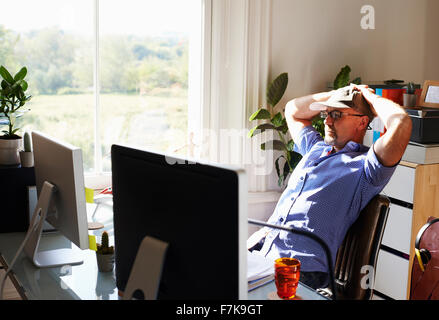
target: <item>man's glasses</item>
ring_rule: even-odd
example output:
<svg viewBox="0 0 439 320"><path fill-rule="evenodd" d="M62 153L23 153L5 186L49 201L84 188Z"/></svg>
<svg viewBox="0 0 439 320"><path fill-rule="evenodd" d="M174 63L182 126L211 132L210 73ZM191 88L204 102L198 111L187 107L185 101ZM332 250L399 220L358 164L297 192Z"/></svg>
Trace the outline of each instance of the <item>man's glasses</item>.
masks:
<svg viewBox="0 0 439 320"><path fill-rule="evenodd" d="M336 120L342 118L343 115L352 116L354 116L361 117L366 115L358 114L354 114L346 113L336 110L334 110L329 112L325 111L321 111L320 113L320 117L323 119L326 119L329 115L332 119Z"/></svg>

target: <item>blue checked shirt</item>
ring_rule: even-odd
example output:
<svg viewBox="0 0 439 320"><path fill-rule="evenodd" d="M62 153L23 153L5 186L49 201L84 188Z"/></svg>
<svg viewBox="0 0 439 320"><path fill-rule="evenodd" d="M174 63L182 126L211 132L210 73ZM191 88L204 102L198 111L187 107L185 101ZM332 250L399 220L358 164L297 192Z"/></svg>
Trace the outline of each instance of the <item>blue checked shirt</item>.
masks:
<svg viewBox="0 0 439 320"><path fill-rule="evenodd" d="M331 252L334 267L337 251L343 240L348 229L357 218L360 212L374 196L381 192L390 179L396 167L386 167L381 164L372 149L352 141L348 142L343 149L338 152L328 155L333 146L325 144L321 136L309 125L301 131L295 145L295 151L304 156L295 169L268 223L303 229L312 232L326 242ZM308 272L328 272L326 256L324 250L312 239L285 231L269 229L265 227L259 231L267 234L263 245L259 253L274 260L280 257L295 257L301 261L301 270Z"/></svg>

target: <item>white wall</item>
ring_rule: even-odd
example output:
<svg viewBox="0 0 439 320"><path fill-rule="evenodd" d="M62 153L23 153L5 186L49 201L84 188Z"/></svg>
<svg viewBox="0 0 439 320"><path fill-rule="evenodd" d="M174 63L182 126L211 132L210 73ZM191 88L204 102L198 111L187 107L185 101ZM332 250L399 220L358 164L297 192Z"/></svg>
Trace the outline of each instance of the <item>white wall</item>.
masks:
<svg viewBox="0 0 439 320"><path fill-rule="evenodd" d="M439 11L439 1L433 0L272 0L271 78L284 71L289 73L290 82L282 104L294 97L326 89L327 83L333 81L340 68L347 64L352 68L351 79L360 75L364 81L377 81L394 78L421 83L425 80L439 80L439 60L438 56L439 22L437 15ZM363 16L361 9L363 5L372 5L375 10L375 30L362 30L360 23Z"/></svg>
<svg viewBox="0 0 439 320"><path fill-rule="evenodd" d="M284 71L289 73L289 86L280 104L284 105L289 100L298 96L327 90L327 83L332 82L341 68L347 64L352 68L351 79L361 75L363 82L391 79L399 79L421 83L425 80L439 80L439 6L439 0L264 0L271 1L271 23L269 76L271 80ZM360 23L363 16L361 9L363 5L372 5L375 10L375 30L362 30ZM250 215L259 219L267 219L274 209L276 202L261 204L250 204ZM278 190L276 173L274 172L269 178L269 189Z"/></svg>

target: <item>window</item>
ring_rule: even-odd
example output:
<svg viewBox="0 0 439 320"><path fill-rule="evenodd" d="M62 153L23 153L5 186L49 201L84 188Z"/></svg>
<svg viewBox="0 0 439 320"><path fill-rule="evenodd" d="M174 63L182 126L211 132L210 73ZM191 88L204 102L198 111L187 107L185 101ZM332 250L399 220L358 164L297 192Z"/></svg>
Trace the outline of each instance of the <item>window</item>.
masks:
<svg viewBox="0 0 439 320"><path fill-rule="evenodd" d="M28 93L33 95L32 99L27 105L31 110L22 118L17 120L18 126L24 129L38 130L82 148L84 161L84 168L88 171L94 170L93 154L94 150L93 139L90 142L89 137L93 138L93 47L92 41L93 29L93 3L87 0L69 1L58 1L50 0L30 1L18 0L16 1L1 1L1 6L6 13L0 23L0 34L8 40L0 58L0 63L8 68L13 73L17 72L21 66L26 66L28 70L27 80L29 84Z"/></svg>
<svg viewBox="0 0 439 320"><path fill-rule="evenodd" d="M150 148L160 151L185 154L188 132L188 107L190 90L200 91L189 86L190 53L200 52L201 6L203 0L107 0L103 1L77 0L18 0L14 1L1 1L2 10L9 13L0 21L0 37L2 44L0 51L0 64L4 65L12 72L16 72L20 66L28 66L29 93L34 96L28 105L31 110L20 120L24 129L41 131L82 148L85 173L111 172L110 150L112 144L117 143ZM192 60L192 66L200 62Z"/></svg>
<svg viewBox="0 0 439 320"><path fill-rule="evenodd" d="M246 166L248 173L250 191L265 191L268 185L267 178L273 165L269 157L265 162L269 170L256 170L260 165L254 161L254 153L248 162L248 144L256 141L247 139L248 117L263 103L268 74L270 31L271 1L233 0L40 0L0 0L2 11L8 13L0 20L0 62L13 72L23 65L28 66L29 93L34 96L27 106L32 110L21 119L23 129L38 130L78 146L82 149L86 180L91 176L103 176L102 184L108 184L111 169L110 148L113 143L124 144L198 158ZM98 187L102 183L96 182L87 185Z"/></svg>

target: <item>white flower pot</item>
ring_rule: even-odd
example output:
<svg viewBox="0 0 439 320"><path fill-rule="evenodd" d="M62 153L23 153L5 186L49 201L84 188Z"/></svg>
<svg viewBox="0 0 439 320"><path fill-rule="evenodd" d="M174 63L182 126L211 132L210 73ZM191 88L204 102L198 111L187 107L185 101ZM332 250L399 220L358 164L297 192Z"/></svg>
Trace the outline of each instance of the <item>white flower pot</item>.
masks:
<svg viewBox="0 0 439 320"><path fill-rule="evenodd" d="M33 152L20 151L19 153L21 165L23 167L33 167L34 165L34 159Z"/></svg>
<svg viewBox="0 0 439 320"><path fill-rule="evenodd" d="M22 147L22 139L20 138L18 139L0 139L0 165L19 165L20 163L19 151Z"/></svg>
<svg viewBox="0 0 439 320"><path fill-rule="evenodd" d="M403 105L407 107L411 107L416 106L416 97L418 97L414 94L410 94L404 93L403 96Z"/></svg>

